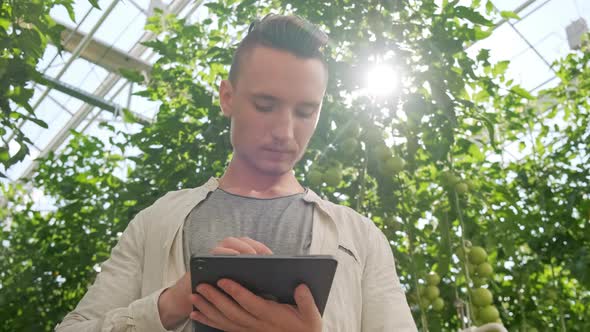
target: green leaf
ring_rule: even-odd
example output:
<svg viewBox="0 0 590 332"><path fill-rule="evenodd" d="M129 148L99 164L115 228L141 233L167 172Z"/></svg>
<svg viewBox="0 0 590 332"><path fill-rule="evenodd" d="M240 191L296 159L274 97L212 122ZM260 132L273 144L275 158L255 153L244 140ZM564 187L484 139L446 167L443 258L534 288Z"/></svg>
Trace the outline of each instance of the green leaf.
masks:
<svg viewBox="0 0 590 332"><path fill-rule="evenodd" d="M129 123L134 123L138 122L137 118L135 116L131 111L127 109L123 109L123 118L124 122Z"/></svg>
<svg viewBox="0 0 590 332"><path fill-rule="evenodd" d="M12 165L23 160L28 153L29 151L28 147L23 143L21 143L19 148L17 152L12 157L11 156L7 162L8 166Z"/></svg>
<svg viewBox="0 0 590 332"><path fill-rule="evenodd" d="M95 8L99 10L101 10L101 9L98 3L98 0L88 0L91 5Z"/></svg>
<svg viewBox="0 0 590 332"><path fill-rule="evenodd" d="M144 81L144 77L139 71L131 69L123 68L119 69L119 70L122 76L131 82L138 83L143 83Z"/></svg>
<svg viewBox="0 0 590 332"><path fill-rule="evenodd" d="M475 40L481 40L489 37L493 33L493 29L490 29L484 30L480 28L482 27L476 26L474 28L475 36L474 34Z"/></svg>
<svg viewBox="0 0 590 332"><path fill-rule="evenodd" d="M63 4L64 8L65 7L70 19L71 19L72 22L76 22L75 13L75 12L72 5L70 4Z"/></svg>
<svg viewBox="0 0 590 332"><path fill-rule="evenodd" d="M203 5L207 7L210 9L214 12L216 13L220 13L226 10L225 6L222 4L220 3L210 2Z"/></svg>
<svg viewBox="0 0 590 332"><path fill-rule="evenodd" d="M237 10L242 10L242 9L253 5L259 0L245 0L241 2L240 3L237 7Z"/></svg>
<svg viewBox="0 0 590 332"><path fill-rule="evenodd" d="M454 9L457 17L463 18L468 20L476 24L478 24L486 26L493 26L493 22L487 19L473 9L468 7L462 6L458 6Z"/></svg>
<svg viewBox="0 0 590 332"><path fill-rule="evenodd" d="M491 0L487 0L485 8L486 8L486 12L488 15L492 13L494 10L494 6Z"/></svg>
<svg viewBox="0 0 590 332"><path fill-rule="evenodd" d="M501 17L507 20L509 19L513 19L520 20L520 18L517 14L512 11L501 11Z"/></svg>
<svg viewBox="0 0 590 332"><path fill-rule="evenodd" d="M501 61L495 64L492 70L492 74L495 76L506 74L505 73L510 63L510 61L506 60L505 61Z"/></svg>
<svg viewBox="0 0 590 332"><path fill-rule="evenodd" d="M30 121L36 124L41 127L46 129L48 128L48 124L42 120L38 118L35 116L26 116L25 118Z"/></svg>
<svg viewBox="0 0 590 332"><path fill-rule="evenodd" d="M9 160L9 152L7 147L0 147L0 163L3 163Z"/></svg>
<svg viewBox="0 0 590 332"><path fill-rule="evenodd" d="M468 152L476 161L481 162L485 160L485 155L481 152L479 147L474 143L472 143L469 147Z"/></svg>
<svg viewBox="0 0 590 332"><path fill-rule="evenodd" d="M523 88L517 85L518 86L514 86L509 90L512 92L522 97L530 100L534 99L534 96L533 96L527 91Z"/></svg>
<svg viewBox="0 0 590 332"><path fill-rule="evenodd" d="M491 144L493 148L497 150L497 146L495 140L495 126L493 122L486 116L482 114L478 114L473 117L483 122L488 131L488 134L490 138L490 144Z"/></svg>
<svg viewBox="0 0 590 332"><path fill-rule="evenodd" d="M479 61L484 62L488 62L490 55L490 50L488 49L481 49L478 53L478 54L476 58Z"/></svg>
<svg viewBox="0 0 590 332"><path fill-rule="evenodd" d="M0 17L0 28L1 28L6 31L10 28L11 24L10 20L6 19L7 18Z"/></svg>

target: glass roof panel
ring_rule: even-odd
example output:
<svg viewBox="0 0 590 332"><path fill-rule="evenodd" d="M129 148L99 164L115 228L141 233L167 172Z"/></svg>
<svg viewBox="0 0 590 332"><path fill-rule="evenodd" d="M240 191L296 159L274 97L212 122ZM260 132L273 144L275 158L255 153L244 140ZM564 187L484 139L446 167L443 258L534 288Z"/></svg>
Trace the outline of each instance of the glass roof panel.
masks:
<svg viewBox="0 0 590 332"><path fill-rule="evenodd" d="M476 43L467 50L468 54L475 57L481 49L490 49L490 62L494 62L508 60L527 50L528 46L524 40L511 28L509 24L505 23L497 28L492 34L491 36Z"/></svg>
<svg viewBox="0 0 590 332"><path fill-rule="evenodd" d="M508 78L514 79L515 83L519 84L527 90L531 90L544 82L548 79L554 76L553 72L541 58L531 49L529 49L524 53L514 58L512 58L506 74Z"/></svg>
<svg viewBox="0 0 590 332"><path fill-rule="evenodd" d="M549 0L542 6L530 13L522 20L516 23L515 26L543 56L550 63L566 55L570 50L567 40L566 27L574 21L581 17L590 22L590 1L564 0ZM586 3L583 6L582 2Z"/></svg>
<svg viewBox="0 0 590 332"><path fill-rule="evenodd" d="M137 9L134 5L127 1L119 1L112 12L100 26L95 35L97 39L120 50L128 51L137 41L143 33L143 29L145 22L145 17L142 12Z"/></svg>

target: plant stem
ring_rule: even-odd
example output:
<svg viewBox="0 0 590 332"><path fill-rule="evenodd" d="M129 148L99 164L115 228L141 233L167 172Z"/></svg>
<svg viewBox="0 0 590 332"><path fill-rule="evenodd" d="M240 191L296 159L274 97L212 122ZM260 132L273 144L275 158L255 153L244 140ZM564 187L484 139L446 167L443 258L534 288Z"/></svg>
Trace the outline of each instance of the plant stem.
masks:
<svg viewBox="0 0 590 332"><path fill-rule="evenodd" d="M429 332L428 326L428 322L425 313L425 308L423 308L420 291L419 290L417 267L415 266L415 262L413 258L414 248L414 238L413 227L403 215L401 217L407 232L409 241L409 254L411 262L411 266L415 290L417 295L418 303L420 310L421 319L423 328L425 332ZM398 175L396 175L396 179L400 187L400 191L402 195L402 201L401 205L405 207L406 213L410 213L409 207L407 206L407 202L404 188Z"/></svg>
<svg viewBox="0 0 590 332"><path fill-rule="evenodd" d="M471 295L469 289L471 280L470 278L469 271L467 265L467 253L465 245L465 240L464 238L465 234L465 230L463 218L458 195L455 190L452 190L453 199L457 213L458 218L460 223L461 231L461 247L463 251L463 268L466 280L467 286L467 292L468 304L472 305ZM466 309L468 322L470 325L472 321L471 316L471 309L468 305Z"/></svg>
<svg viewBox="0 0 590 332"><path fill-rule="evenodd" d="M369 158L368 148L366 144L365 143L365 147L364 151L365 155L364 159L363 168L361 169L360 180L360 191L357 197L356 207L356 211L360 213L360 208L362 203L364 199L365 188L366 184L366 176L368 165L368 156Z"/></svg>

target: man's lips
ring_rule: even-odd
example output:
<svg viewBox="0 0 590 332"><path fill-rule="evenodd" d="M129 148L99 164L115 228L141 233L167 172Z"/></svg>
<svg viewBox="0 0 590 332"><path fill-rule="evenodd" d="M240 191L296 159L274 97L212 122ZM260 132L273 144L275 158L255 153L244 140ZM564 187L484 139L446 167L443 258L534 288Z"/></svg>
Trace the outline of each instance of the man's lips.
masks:
<svg viewBox="0 0 590 332"><path fill-rule="evenodd" d="M276 153L288 154L294 152L291 150L278 149L268 148L263 148L263 150Z"/></svg>

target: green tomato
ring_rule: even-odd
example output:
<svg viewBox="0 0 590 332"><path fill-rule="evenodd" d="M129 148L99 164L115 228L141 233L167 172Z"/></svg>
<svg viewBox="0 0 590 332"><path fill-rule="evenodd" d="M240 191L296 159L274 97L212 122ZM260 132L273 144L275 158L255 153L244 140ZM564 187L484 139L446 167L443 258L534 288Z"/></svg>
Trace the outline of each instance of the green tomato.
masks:
<svg viewBox="0 0 590 332"><path fill-rule="evenodd" d="M454 189L455 187L455 191L459 194L464 194L468 192L468 188L469 189L467 184L463 182L458 182L460 183L455 184Z"/></svg>
<svg viewBox="0 0 590 332"><path fill-rule="evenodd" d="M425 297L429 299L431 301L435 300L440 294L440 290L435 286L427 286L424 292Z"/></svg>
<svg viewBox="0 0 590 332"><path fill-rule="evenodd" d="M352 137L349 137L342 141L341 145L341 149L345 156L352 156L356 151L358 147L358 143L356 139Z"/></svg>
<svg viewBox="0 0 590 332"><path fill-rule="evenodd" d="M469 255L469 248L465 248L467 249L464 251L462 247L457 247L456 251L455 249L455 255L460 259L458 260L464 261L466 257L465 252Z"/></svg>
<svg viewBox="0 0 590 332"><path fill-rule="evenodd" d="M322 184L323 180L322 181L323 173L318 170L312 170L306 175L309 184L314 187L318 187Z"/></svg>
<svg viewBox="0 0 590 332"><path fill-rule="evenodd" d="M421 300L420 306L423 308L428 308L430 305L430 300L428 298L424 297L422 297Z"/></svg>
<svg viewBox="0 0 590 332"><path fill-rule="evenodd" d="M493 304L493 298L492 294L488 289L482 288L477 288L472 290L471 298L473 303L478 306L482 307Z"/></svg>
<svg viewBox="0 0 590 332"><path fill-rule="evenodd" d="M354 121L350 123L349 123L345 129L344 128L343 134L347 136L345 137L357 138L359 137L360 131L360 126L358 122Z"/></svg>
<svg viewBox="0 0 590 332"><path fill-rule="evenodd" d="M484 262L478 266L476 271L479 276L482 277L487 278L491 277L493 273L493 269L490 263Z"/></svg>
<svg viewBox="0 0 590 332"><path fill-rule="evenodd" d="M403 225L399 222L393 218L390 217L390 218L385 219L384 223L388 229L389 229L394 232L399 231L400 231L403 229Z"/></svg>
<svg viewBox="0 0 590 332"><path fill-rule="evenodd" d="M479 318L482 322L487 323L495 322L499 317L499 313L497 309L493 306L491 305L487 305L479 310Z"/></svg>
<svg viewBox="0 0 590 332"><path fill-rule="evenodd" d="M487 254L485 250L481 247L477 246L471 248L468 257L469 257L469 261L473 264L479 265L487 260Z"/></svg>
<svg viewBox="0 0 590 332"><path fill-rule="evenodd" d="M389 176L394 175L402 171L405 163L400 157L391 157L386 160L381 162L380 161L379 169L382 175L385 176Z"/></svg>
<svg viewBox="0 0 590 332"><path fill-rule="evenodd" d="M469 304L469 309L471 313L472 317L477 318L478 318L479 311L478 307L471 304Z"/></svg>
<svg viewBox="0 0 590 332"><path fill-rule="evenodd" d="M440 283L441 279L436 272L431 272L430 274L425 277L427 285L436 286Z"/></svg>
<svg viewBox="0 0 590 332"><path fill-rule="evenodd" d="M363 129L363 138L362 136L363 141L371 146L374 146L374 144L383 144L385 140L383 137L383 133L382 133L381 129L373 127L374 128L367 129Z"/></svg>
<svg viewBox="0 0 590 332"><path fill-rule="evenodd" d="M386 161L391 158L392 154L392 152L386 145L382 144L379 144L375 149L375 154L378 160L379 161L384 162L382 161Z"/></svg>
<svg viewBox="0 0 590 332"><path fill-rule="evenodd" d="M398 173L402 171L403 170L405 165L405 161L400 157L398 156L394 156L394 157L390 159L386 162L386 166L387 164L389 169L390 167L394 173Z"/></svg>
<svg viewBox="0 0 590 332"><path fill-rule="evenodd" d="M441 183L446 186L453 186L459 182L460 182L460 178L451 172L449 171L445 171L440 174Z"/></svg>
<svg viewBox="0 0 590 332"><path fill-rule="evenodd" d="M322 177L324 181L328 186L333 187L337 187L340 183L342 179L342 173L341 169L334 167L327 169L326 171L323 175Z"/></svg>
<svg viewBox="0 0 590 332"><path fill-rule="evenodd" d="M438 297L432 303L432 309L435 311L439 312L443 310L445 304L442 298Z"/></svg>

